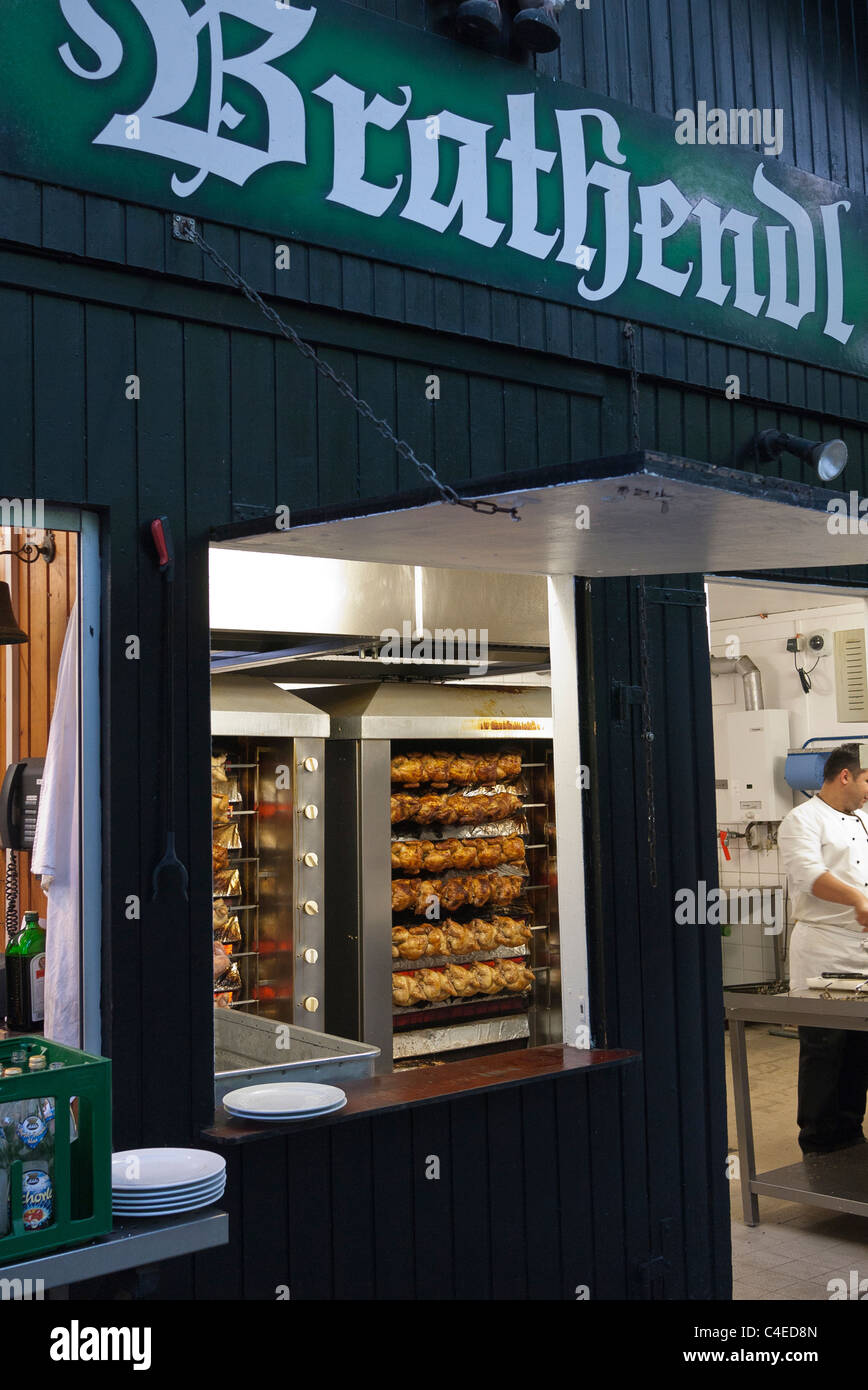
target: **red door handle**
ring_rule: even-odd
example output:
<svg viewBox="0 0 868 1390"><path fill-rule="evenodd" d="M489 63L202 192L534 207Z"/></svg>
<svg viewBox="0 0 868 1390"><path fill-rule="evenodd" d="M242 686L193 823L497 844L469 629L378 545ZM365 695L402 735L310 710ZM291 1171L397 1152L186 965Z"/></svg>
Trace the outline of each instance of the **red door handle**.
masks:
<svg viewBox="0 0 868 1390"><path fill-rule="evenodd" d="M719 838L724 856L727 861L731 861L732 857L728 850L727 844L728 838L728 832L722 829L719 833Z"/></svg>

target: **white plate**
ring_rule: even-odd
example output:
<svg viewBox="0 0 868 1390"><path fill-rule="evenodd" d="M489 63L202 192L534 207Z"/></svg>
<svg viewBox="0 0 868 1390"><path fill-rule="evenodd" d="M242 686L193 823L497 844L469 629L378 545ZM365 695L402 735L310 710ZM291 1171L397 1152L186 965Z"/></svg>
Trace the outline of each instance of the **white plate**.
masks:
<svg viewBox="0 0 868 1390"><path fill-rule="evenodd" d="M223 1197L223 1193L217 1193L183 1205L177 1204L165 1204L161 1206L147 1207L121 1207L113 1206L112 1210L115 1215L142 1215L153 1214L157 1215L175 1212L193 1211L203 1206L213 1205L221 1201Z"/></svg>
<svg viewBox="0 0 868 1390"><path fill-rule="evenodd" d="M225 1107L230 1115L263 1123L289 1122L309 1118L313 1118L336 1111L344 1107L348 1102L346 1096L344 1099L334 1104L315 1111L297 1112L288 1112L283 1114L273 1113L265 1114L245 1111L229 1107Z"/></svg>
<svg viewBox="0 0 868 1390"><path fill-rule="evenodd" d="M125 1198L191 1196L195 1195L199 1192L209 1189L218 1183L225 1181L225 1172L218 1175L179 1186L169 1187L129 1185L123 1188L112 1188L113 1193Z"/></svg>
<svg viewBox="0 0 868 1390"><path fill-rule="evenodd" d="M112 1187L114 1191L137 1191L143 1186L155 1187L168 1191L187 1186L191 1183L220 1175L225 1172L226 1160L220 1156L204 1150L162 1147L117 1152L112 1155ZM128 1177L127 1170L135 1161L138 1165L137 1177Z"/></svg>
<svg viewBox="0 0 868 1390"><path fill-rule="evenodd" d="M217 1194L183 1206L175 1205L167 1205L145 1209L135 1208L130 1209L113 1206L112 1211L114 1216L134 1218L162 1215L181 1214L217 1204L220 1200L222 1194Z"/></svg>
<svg viewBox="0 0 868 1390"><path fill-rule="evenodd" d="M322 1110L346 1099L346 1093L337 1087L307 1082L285 1083L263 1083L242 1088L229 1092L222 1100L227 1109L243 1110L248 1117L259 1116L270 1118L275 1116L300 1115Z"/></svg>
<svg viewBox="0 0 868 1390"><path fill-rule="evenodd" d="M222 1190L225 1186L225 1177L214 1181L191 1190L187 1189L171 1193L135 1193L127 1192L121 1193L116 1191L112 1192L112 1200L123 1205L137 1205L155 1203L161 1204L172 1201L180 1201L193 1200L201 1196L208 1196L212 1191Z"/></svg>
<svg viewBox="0 0 868 1390"><path fill-rule="evenodd" d="M112 1205L114 1210L121 1210L125 1211L165 1209L172 1208L180 1210L218 1199L225 1190L225 1183L208 1192L204 1192L191 1197L146 1201L130 1201L113 1199Z"/></svg>

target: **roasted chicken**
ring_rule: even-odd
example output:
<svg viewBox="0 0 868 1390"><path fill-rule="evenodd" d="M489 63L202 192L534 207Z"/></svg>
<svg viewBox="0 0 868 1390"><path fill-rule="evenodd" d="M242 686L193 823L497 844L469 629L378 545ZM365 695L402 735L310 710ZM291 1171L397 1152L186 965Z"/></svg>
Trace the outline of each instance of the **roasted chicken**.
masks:
<svg viewBox="0 0 868 1390"><path fill-rule="evenodd" d="M497 915L491 921L475 918L466 923L459 923L449 918L431 926L397 927L392 928L392 959L418 960L424 957L469 955L482 950L489 950L499 946L515 947L526 944L531 940L532 928L523 920Z"/></svg>
<svg viewBox="0 0 868 1390"><path fill-rule="evenodd" d="M405 874L424 873L439 873L449 869L493 868L505 863L525 863L525 845L520 836L456 839L437 841L416 840L391 842L392 868Z"/></svg>
<svg viewBox="0 0 868 1390"><path fill-rule="evenodd" d="M472 794L470 795L453 794L449 795L427 794L415 797L405 793L396 793L391 796L391 823L395 823L407 820L414 820L421 824L436 822L447 824L480 824L504 819L516 813L521 807L521 798L514 792Z"/></svg>
<svg viewBox="0 0 868 1390"><path fill-rule="evenodd" d="M394 783L415 786L423 784L446 786L453 784L490 783L515 780L521 773L521 753L478 754L412 753L393 757L391 761L391 778Z"/></svg>
<svg viewBox="0 0 868 1390"><path fill-rule="evenodd" d="M434 906L451 913L463 906L481 907L489 903L499 907L508 906L518 898L524 887L524 879L516 874L483 873L475 875L464 875L441 879L393 879L391 884L392 908L395 912L411 911L418 916L427 914Z"/></svg>
<svg viewBox="0 0 868 1390"><path fill-rule="evenodd" d="M478 994L519 993L533 985L533 972L520 961L500 960L465 965L453 964L441 968L417 970L411 973L395 972L392 977L393 1005L404 1007L425 1001L438 1002L455 998L465 998Z"/></svg>

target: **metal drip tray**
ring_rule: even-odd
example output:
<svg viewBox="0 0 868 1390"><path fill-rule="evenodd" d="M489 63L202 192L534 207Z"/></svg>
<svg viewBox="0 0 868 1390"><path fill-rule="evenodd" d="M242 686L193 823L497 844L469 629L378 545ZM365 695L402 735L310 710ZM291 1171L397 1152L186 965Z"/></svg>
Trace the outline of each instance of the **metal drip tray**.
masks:
<svg viewBox="0 0 868 1390"><path fill-rule="evenodd" d="M215 1104L219 1105L227 1092L242 1086L259 1082L292 1081L314 1081L339 1085L346 1080L366 1078L372 1075L380 1049L360 1042L221 1008L214 1011L215 1048Z"/></svg>

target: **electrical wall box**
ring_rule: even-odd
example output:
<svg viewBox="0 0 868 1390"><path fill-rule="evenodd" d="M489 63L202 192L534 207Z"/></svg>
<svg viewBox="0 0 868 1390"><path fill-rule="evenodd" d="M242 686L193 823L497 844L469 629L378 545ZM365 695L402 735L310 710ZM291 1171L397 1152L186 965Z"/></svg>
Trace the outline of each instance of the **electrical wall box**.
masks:
<svg viewBox="0 0 868 1390"><path fill-rule="evenodd" d="M793 795L785 780L784 771L789 742L789 712L784 710L764 709L732 712L725 716L725 747L723 751L723 765L716 768L717 812L719 824L742 824L753 821L779 822L793 807Z"/></svg>

